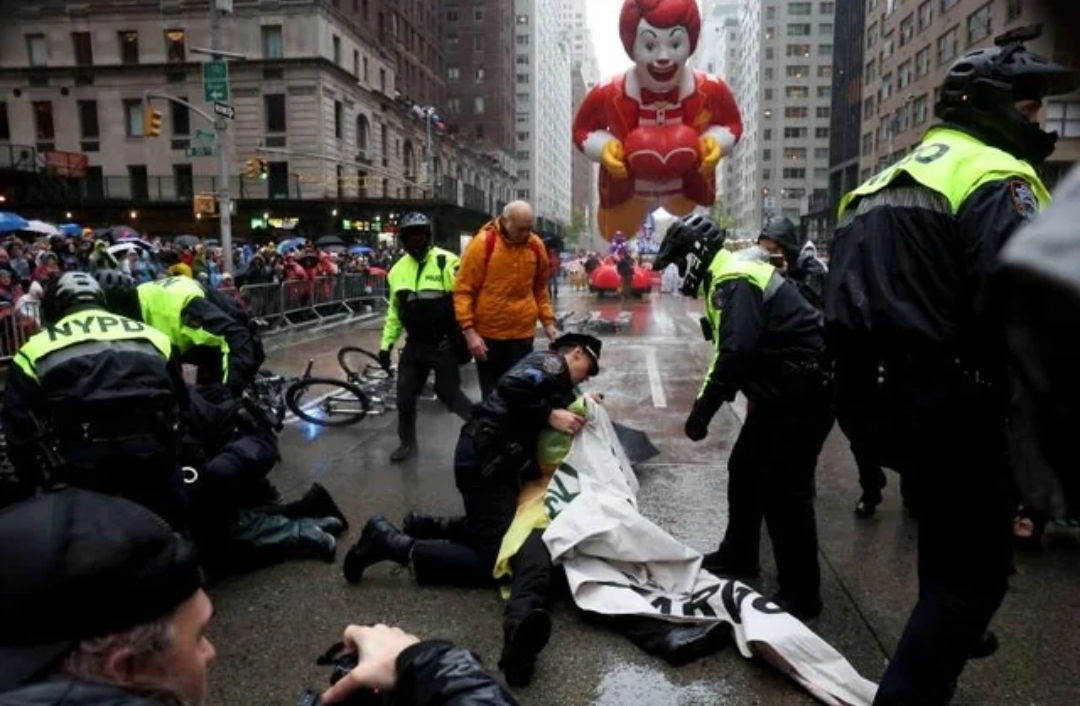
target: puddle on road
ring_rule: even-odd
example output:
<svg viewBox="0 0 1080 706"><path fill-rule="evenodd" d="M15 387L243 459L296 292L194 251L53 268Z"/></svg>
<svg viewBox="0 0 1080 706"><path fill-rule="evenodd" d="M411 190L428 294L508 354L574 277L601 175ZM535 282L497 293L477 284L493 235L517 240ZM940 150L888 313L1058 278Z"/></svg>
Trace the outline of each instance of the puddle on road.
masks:
<svg viewBox="0 0 1080 706"><path fill-rule="evenodd" d="M699 683L684 685L673 684L664 672L657 668L629 665L619 665L606 672L597 689L597 698L592 702L592 706L653 706L661 703L667 706L723 706L736 703L729 689L714 683L707 685Z"/></svg>

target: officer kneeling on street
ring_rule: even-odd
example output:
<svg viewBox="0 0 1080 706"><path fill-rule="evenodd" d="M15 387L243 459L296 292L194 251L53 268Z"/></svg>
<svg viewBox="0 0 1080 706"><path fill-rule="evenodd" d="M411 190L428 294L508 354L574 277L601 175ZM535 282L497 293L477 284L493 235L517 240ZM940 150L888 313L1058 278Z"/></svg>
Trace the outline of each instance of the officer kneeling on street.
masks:
<svg viewBox="0 0 1080 706"><path fill-rule="evenodd" d="M33 495L34 489L64 483L125 497L148 506L176 527L184 525L186 494L178 461L181 413L188 406L186 389L168 337L148 325L107 311L104 292L91 275L72 271L48 282L41 306L43 329L23 345L14 358L0 413L7 438L8 452L22 485L21 496Z"/></svg>
<svg viewBox="0 0 1080 706"><path fill-rule="evenodd" d="M1045 97L1070 93L1080 85L1076 73L1028 51L1022 43L1038 33L1024 27L999 38L995 47L968 52L948 69L934 113L939 120L910 155L875 175L841 200L825 305L830 354L835 358L839 416L857 421L885 464L912 475L919 504L918 599L873 702L879 706L948 704L967 659L991 653L995 642L984 633L1006 594L1011 562L1011 484L1007 462L1007 422L1010 402L1000 325L1003 311L981 307L1000 248L1050 200L1035 168L1052 154L1058 135L1043 131L1037 121Z"/></svg>
<svg viewBox="0 0 1080 706"><path fill-rule="evenodd" d="M460 260L454 253L432 245L431 222L424 214L410 213L403 216L399 224L399 237L406 254L392 267L387 276L390 293L379 356L381 365L389 371L392 348L405 328L407 340L398 363L397 394L399 447L390 455L391 462L401 462L416 454L416 425L418 400L430 372L435 370L435 394L452 411L467 422L473 405L461 389L460 374L461 354L466 351L462 335L457 325L453 308L453 293Z"/></svg>
<svg viewBox="0 0 1080 706"><path fill-rule="evenodd" d="M583 429L586 419L566 409L576 400L576 386L598 373L602 342L594 336L572 333L556 338L549 350L530 353L500 378L494 391L477 406L470 421L462 429L455 452L455 481L464 503L465 517L449 519L411 514L406 520L404 533L380 516L371 518L343 563L346 580L358 584L366 567L385 560L411 567L419 585L494 586L494 568L503 539L516 513L519 493L524 480L540 476L535 456L539 434L547 426L574 435ZM551 620L547 612L522 610L508 605L504 627L505 646L500 666L510 675L527 673L550 636Z"/></svg>
<svg viewBox="0 0 1080 706"><path fill-rule="evenodd" d="M99 270L95 276L108 297L110 309L126 317L143 322L166 334L178 352L182 362L198 367L197 384L205 388L202 394L216 403L230 397L238 397L253 381L265 357L258 336L247 321L241 320L218 300L222 295L208 291L192 278L177 276L148 282L136 286L134 280L118 270ZM216 388L221 390L216 395L211 391Z"/></svg>
<svg viewBox="0 0 1080 706"><path fill-rule="evenodd" d="M755 576L759 573L760 528L763 515L774 546L780 590L771 600L802 620L816 617L822 609L814 505L816 460L833 423L827 378L822 368L824 347L821 314L771 265L741 258L724 248L725 234L710 217L696 214L679 219L668 230L654 265L658 270L675 261L685 281L681 293L692 298L704 293L706 316L702 326L715 348L714 359L685 426L686 436L695 442L707 437L709 423L722 405L742 391L749 401L747 416L729 459L728 528L717 552L706 555L702 567L720 575Z"/></svg>
<svg viewBox="0 0 1080 706"><path fill-rule="evenodd" d="M0 566L5 567L0 595L0 706L177 706L203 706L207 703L209 668L216 651L206 635L213 612L192 546L146 509L127 501L70 487L25 501L0 512ZM474 655L445 641L421 641L397 629L380 625L372 627L348 626L344 643L360 660L353 670L322 695L321 703L342 703L363 688L391 692L394 704L440 706L512 706L516 701L484 671Z"/></svg>

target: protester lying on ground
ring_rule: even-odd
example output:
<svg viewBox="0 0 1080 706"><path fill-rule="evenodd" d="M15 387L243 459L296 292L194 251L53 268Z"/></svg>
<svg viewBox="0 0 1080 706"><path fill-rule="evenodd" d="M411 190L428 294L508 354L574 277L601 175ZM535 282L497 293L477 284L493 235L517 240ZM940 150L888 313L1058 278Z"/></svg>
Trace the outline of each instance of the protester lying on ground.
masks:
<svg viewBox="0 0 1080 706"><path fill-rule="evenodd" d="M6 570L0 593L0 706L54 706L62 703L83 706L203 706L207 703L209 669L216 652L206 633L214 610L204 589L194 547L169 529L165 522L144 508L126 500L70 488L39 496L0 511L0 563ZM510 706L517 702L485 671L471 653L442 640L421 641L394 628L381 625L367 628L348 626L344 641L360 657L356 668L321 695L324 704L343 703L366 688L391 692L394 703L403 706Z"/></svg>

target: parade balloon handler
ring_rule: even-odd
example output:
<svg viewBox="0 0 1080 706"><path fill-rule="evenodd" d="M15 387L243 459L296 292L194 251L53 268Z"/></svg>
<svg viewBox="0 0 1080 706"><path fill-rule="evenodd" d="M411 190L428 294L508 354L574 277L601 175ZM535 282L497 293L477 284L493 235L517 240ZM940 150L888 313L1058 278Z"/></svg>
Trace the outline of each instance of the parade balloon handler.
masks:
<svg viewBox="0 0 1080 706"><path fill-rule="evenodd" d="M0 565L6 567L0 597L0 706L54 706L62 703L83 706L205 706L208 702L210 667L217 653L208 636L213 614L192 545L171 531L165 522L141 506L120 499L72 488L48 493L0 511ZM349 703L350 698L371 690L389 691L398 706L515 706L515 700L485 672L474 654L441 640L422 641L395 628L379 625L369 627L349 626L345 631L346 649L358 655L356 667L319 696L322 704Z"/></svg>
<svg viewBox="0 0 1080 706"><path fill-rule="evenodd" d="M625 0L619 18L619 34L626 53L635 62L633 68L592 88L586 95L573 121L573 143L591 160L600 164L598 221L601 234L610 242L617 232L636 233L649 213L660 207L677 216L686 215L699 206L712 207L716 194L715 170L721 158L731 153L743 132L741 117L729 87L721 79L687 68L686 62L698 45L702 23L697 0Z"/></svg>

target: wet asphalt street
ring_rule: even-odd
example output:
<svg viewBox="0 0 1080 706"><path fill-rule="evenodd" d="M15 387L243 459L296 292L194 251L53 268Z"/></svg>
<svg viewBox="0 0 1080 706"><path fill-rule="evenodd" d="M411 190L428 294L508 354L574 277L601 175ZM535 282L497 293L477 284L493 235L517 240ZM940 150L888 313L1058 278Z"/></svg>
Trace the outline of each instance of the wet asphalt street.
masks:
<svg viewBox="0 0 1080 706"><path fill-rule="evenodd" d="M462 506L453 484L451 458L461 422L440 407L422 402L420 457L397 467L386 462L397 442L393 417L366 418L359 426L326 430L291 422L280 438L284 462L270 477L290 500L316 479L328 487L354 524L338 550L338 563L296 562L229 579L212 588L217 612L211 633L219 653L212 679L213 703L222 706L292 705L303 686L323 687L329 671L313 664L348 622L396 624L422 637L446 637L475 650L493 667L501 644L501 602L494 591L418 588L406 571L381 565L368 570L360 587L345 583L339 562L369 516L380 512L397 522L411 509L457 514ZM725 524L726 460L739 429L740 405L720 410L705 441L695 445L683 437L682 426L711 354L697 327L699 304L666 294L625 305L565 291L556 309L614 316L625 309L634 313L629 330L604 335L603 373L589 387L604 391L613 419L646 431L663 453L639 469L643 513L701 552L714 550ZM858 493L856 471L844 438L835 430L818 464L818 506L825 612L810 625L873 681L879 678L915 598L915 523L902 515L894 474L876 518L857 521L852 512ZM693 706L815 703L788 679L758 663L743 660L733 648L686 668L674 669L641 653L625 639L582 622L564 605L556 607L554 636L540 660L532 686L515 692L521 703L533 706ZM1080 632L1075 629L1080 612L1080 549L1072 542L1018 558L1011 591L994 625L1003 646L994 658L970 665L963 677L955 704L1066 706L1080 703ZM377 349L379 321L272 340L269 367L282 374L299 374L311 358L316 372L338 376L336 350L347 343ZM775 568L770 556L764 556L764 578L755 585L764 592L775 589ZM474 369L465 367L466 393L478 397Z"/></svg>

